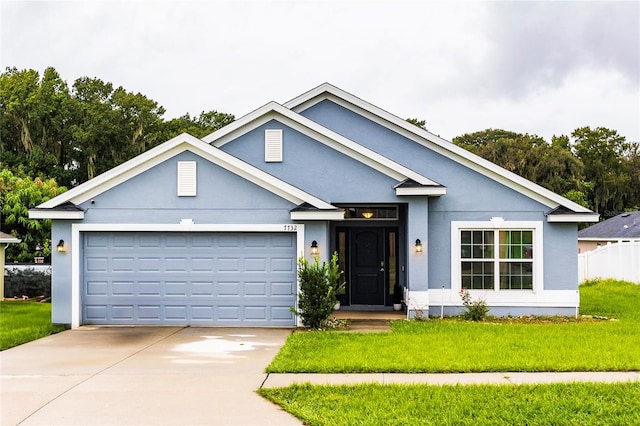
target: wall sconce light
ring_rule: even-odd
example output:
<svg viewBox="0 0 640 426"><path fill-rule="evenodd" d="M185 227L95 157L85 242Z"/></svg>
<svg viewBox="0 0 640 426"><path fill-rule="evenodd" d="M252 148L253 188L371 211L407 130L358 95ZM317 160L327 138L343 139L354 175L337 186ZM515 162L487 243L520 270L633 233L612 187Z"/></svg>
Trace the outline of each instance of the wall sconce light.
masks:
<svg viewBox="0 0 640 426"><path fill-rule="evenodd" d="M315 256L319 254L319 250L318 245L316 240L313 240L311 244L310 253L313 256Z"/></svg>
<svg viewBox="0 0 640 426"><path fill-rule="evenodd" d="M423 246L420 239L416 239L415 244L415 252L418 253L422 253L423 251Z"/></svg>
<svg viewBox="0 0 640 426"><path fill-rule="evenodd" d="M67 250L65 244L64 240L61 239L57 245L56 248L58 253L66 253Z"/></svg>

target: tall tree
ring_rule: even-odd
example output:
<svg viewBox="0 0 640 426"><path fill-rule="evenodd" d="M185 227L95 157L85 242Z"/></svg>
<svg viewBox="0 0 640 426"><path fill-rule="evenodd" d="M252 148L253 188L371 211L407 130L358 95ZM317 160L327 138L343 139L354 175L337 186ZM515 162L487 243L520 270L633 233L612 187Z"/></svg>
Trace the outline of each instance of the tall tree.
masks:
<svg viewBox="0 0 640 426"><path fill-rule="evenodd" d="M20 243L7 245L6 254L8 262L32 262L34 256L49 256L51 247L50 238L51 221L29 219L28 210L66 191L65 187L59 187L53 179L32 178L21 173L14 174L9 169L1 169L0 174L0 207L1 219L0 224L3 230L8 230L12 235L22 239Z"/></svg>
<svg viewBox="0 0 640 426"><path fill-rule="evenodd" d="M632 153L632 144L627 143L625 137L619 135L617 131L601 127L593 129L589 127L583 127L576 130L571 134L574 139L573 149L576 155L584 163L586 179L593 183L593 206L596 212L600 212L607 217L612 216L623 210L632 192L632 184L631 177L625 171L625 163ZM636 180L635 185L639 185Z"/></svg>

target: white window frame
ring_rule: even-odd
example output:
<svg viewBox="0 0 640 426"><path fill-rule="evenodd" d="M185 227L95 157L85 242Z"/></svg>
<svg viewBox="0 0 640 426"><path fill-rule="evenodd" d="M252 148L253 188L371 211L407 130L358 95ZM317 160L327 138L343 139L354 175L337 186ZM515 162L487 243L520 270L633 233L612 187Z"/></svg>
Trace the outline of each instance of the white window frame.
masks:
<svg viewBox="0 0 640 426"><path fill-rule="evenodd" d="M461 278L461 265L463 260L461 256L461 231L470 230L492 230L496 231L509 230L529 230L533 231L533 278L532 289L500 289L499 282L499 269L494 276L494 289L467 289L471 292L494 293L504 293L508 292L521 294L528 293L535 293L543 290L543 223L540 221L506 221L501 218L493 218L489 221L451 221L451 258L452 262L451 267L452 290L459 293L462 289ZM498 257L493 259L498 265L500 260Z"/></svg>

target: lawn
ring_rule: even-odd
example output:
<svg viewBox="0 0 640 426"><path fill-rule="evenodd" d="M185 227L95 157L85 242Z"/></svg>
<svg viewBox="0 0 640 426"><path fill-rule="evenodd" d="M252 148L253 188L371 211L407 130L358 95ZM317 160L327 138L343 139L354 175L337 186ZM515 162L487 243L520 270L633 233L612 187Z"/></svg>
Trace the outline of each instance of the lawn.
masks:
<svg viewBox="0 0 640 426"><path fill-rule="evenodd" d="M268 368L268 372L355 373L376 372L477 372L500 371L617 371L640 370L640 285L604 279L581 286L581 314L616 319L544 320L525 321L519 320L491 320L476 323L452 319L421 321L397 321L392 323L392 331L385 333L354 333L306 331L293 333Z"/></svg>
<svg viewBox="0 0 640 426"><path fill-rule="evenodd" d="M387 385L371 384L351 386L326 386L294 385L286 388L260 389L259 394L280 405L308 425L483 425L630 425L640 424L640 383L599 384L595 383L577 383L571 384L519 385L428 386L422 385Z"/></svg>
<svg viewBox="0 0 640 426"><path fill-rule="evenodd" d="M565 319L507 320L472 323L453 319L405 322L394 322L391 333L359 334L332 332L297 332L292 335L267 370L275 372L399 372L532 371L574 371L640 370L640 286L611 280L591 282L581 287L581 314L599 317L576 320ZM640 424L640 382L628 383L582 383L519 385L484 385L454 386L365 384L349 386L330 386L294 385L284 388L262 388L259 393L309 425L402 425L409 424L432 425L607 425Z"/></svg>
<svg viewBox="0 0 640 426"><path fill-rule="evenodd" d="M0 350L4 350L17 345L41 338L54 333L64 330L64 326L53 326L51 322L51 303L44 303L21 301L2 301L0 304Z"/></svg>

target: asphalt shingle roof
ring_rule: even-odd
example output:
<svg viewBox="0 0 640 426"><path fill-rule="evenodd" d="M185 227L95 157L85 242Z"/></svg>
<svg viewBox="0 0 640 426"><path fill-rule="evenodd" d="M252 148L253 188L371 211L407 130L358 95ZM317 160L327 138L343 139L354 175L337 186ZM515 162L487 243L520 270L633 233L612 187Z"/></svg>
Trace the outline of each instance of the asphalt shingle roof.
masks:
<svg viewBox="0 0 640 426"><path fill-rule="evenodd" d="M640 211L634 212L626 212L584 229L578 232L578 239L599 238L640 238Z"/></svg>

